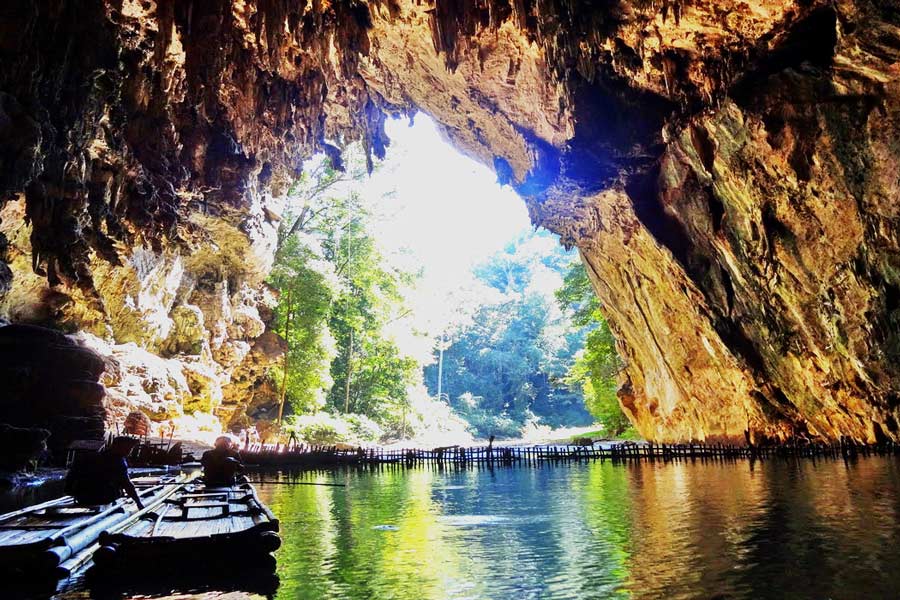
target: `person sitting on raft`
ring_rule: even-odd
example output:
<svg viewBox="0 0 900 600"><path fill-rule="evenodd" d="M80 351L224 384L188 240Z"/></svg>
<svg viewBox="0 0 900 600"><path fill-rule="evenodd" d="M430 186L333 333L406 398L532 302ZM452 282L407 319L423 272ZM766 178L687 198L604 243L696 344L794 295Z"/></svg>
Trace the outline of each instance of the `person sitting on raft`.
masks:
<svg viewBox="0 0 900 600"><path fill-rule="evenodd" d="M201 463L203 467L204 479L207 486L216 487L227 487L236 484L236 475L242 471L243 466L239 459L239 455L234 442L230 436L224 435L215 440L214 448L205 452L202 456Z"/></svg>
<svg viewBox="0 0 900 600"><path fill-rule="evenodd" d="M138 443L137 439L119 435L98 452L80 456L72 465L67 474L65 485L65 492L74 497L77 503L83 505L94 505L110 503L121 497L123 491L133 500L139 509L145 508L128 474L128 464L126 458Z"/></svg>

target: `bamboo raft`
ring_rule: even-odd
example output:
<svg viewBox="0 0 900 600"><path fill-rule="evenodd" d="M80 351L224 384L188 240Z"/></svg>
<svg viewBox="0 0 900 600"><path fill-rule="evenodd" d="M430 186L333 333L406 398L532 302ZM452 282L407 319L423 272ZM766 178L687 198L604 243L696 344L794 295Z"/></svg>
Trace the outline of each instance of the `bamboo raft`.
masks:
<svg viewBox="0 0 900 600"><path fill-rule="evenodd" d="M778 444L734 445L719 443L685 443L681 444L625 443L603 445L585 444L545 445L450 447L427 449L339 448L334 446L254 445L246 448L240 453L245 464L263 467L285 467L307 469L393 464L411 467L428 464L461 466L487 464L534 464L548 462L607 460L615 462L647 461L771 459L780 458L851 458L859 456L900 456L900 444L888 441L875 444L863 444L846 438L834 443L796 441Z"/></svg>
<svg viewBox="0 0 900 600"><path fill-rule="evenodd" d="M254 487L247 482L224 488L208 487L198 481L180 485L157 509L100 535L99 546L93 556L96 571L107 574L126 573L158 573L155 569L166 566L175 567L190 564L191 569L231 567L273 569L276 562L271 553L280 546L279 523L273 513L259 500Z"/></svg>
<svg viewBox="0 0 900 600"><path fill-rule="evenodd" d="M65 496L0 516L0 571L9 576L35 576L61 578L67 576L90 557L84 552L89 550L102 531L114 527L140 512L130 499L121 498L112 503L95 506L79 506L71 496ZM138 492L146 505L152 505L164 498L178 481L170 476L137 478L133 480L140 488Z"/></svg>

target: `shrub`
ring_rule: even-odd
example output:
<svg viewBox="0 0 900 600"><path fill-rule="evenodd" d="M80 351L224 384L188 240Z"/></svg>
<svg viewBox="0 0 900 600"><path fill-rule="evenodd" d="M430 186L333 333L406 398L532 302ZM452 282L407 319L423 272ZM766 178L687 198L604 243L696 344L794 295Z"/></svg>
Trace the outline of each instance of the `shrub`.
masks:
<svg viewBox="0 0 900 600"><path fill-rule="evenodd" d="M349 436L349 427L347 423L325 412L321 412L310 415L292 416L286 422L286 430L295 433L298 439L308 444L323 445L332 444L345 441Z"/></svg>
<svg viewBox="0 0 900 600"><path fill-rule="evenodd" d="M327 445L341 443L356 444L362 442L370 442L378 440L383 434L382 428L372 420L364 415L355 414L343 415L335 415L325 412L319 412L311 415L289 416L285 421L285 431L294 433L301 442L316 445Z"/></svg>
<svg viewBox="0 0 900 600"><path fill-rule="evenodd" d="M373 442L379 440L384 434L383 428L377 423L365 415L359 414L348 414L343 417L349 427L350 433L355 441L362 441Z"/></svg>

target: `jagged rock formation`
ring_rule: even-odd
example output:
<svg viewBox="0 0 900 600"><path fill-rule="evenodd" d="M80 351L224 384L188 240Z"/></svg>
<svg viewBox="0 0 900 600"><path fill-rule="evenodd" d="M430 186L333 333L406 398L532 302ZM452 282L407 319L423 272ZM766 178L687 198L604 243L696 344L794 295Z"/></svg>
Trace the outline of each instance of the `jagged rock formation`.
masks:
<svg viewBox="0 0 900 600"><path fill-rule="evenodd" d="M888 2L618 0L601 6L581 0L332 1L14 0L0 9L0 196L3 208L2 311L15 319L57 323L104 339L110 350L131 343L183 374L188 395L150 399L163 410L224 407L223 421L240 420L278 346L266 333L261 286L279 197L308 154L361 138L376 157L385 151L383 119L419 108L433 115L457 147L487 163L524 195L535 223L552 229L581 250L626 359L620 399L644 436L658 440L805 435L899 438L900 266L898 262L898 73L900 8Z"/></svg>
<svg viewBox="0 0 900 600"><path fill-rule="evenodd" d="M184 251L169 247L159 252L137 245L122 252L122 264L116 266L93 256L88 266L94 282L88 289L66 284L49 285L47 278L32 272L33 257L29 241L32 228L24 216L25 201L12 199L0 212L0 228L9 243L5 254L16 277L15 284L0 300L2 313L14 321L53 325L74 334L78 341L104 357L107 365L100 380L106 389L104 404L109 427L121 426L128 413L140 409L164 428L153 433L167 433L173 424L181 435L216 435L224 423L248 424L243 410L251 402L269 363L280 356L281 346L270 341L271 333L259 340L266 330L263 319L274 300L260 284L267 269L267 249L256 256L246 236L232 227L199 215L190 218L204 225L205 234Z"/></svg>
<svg viewBox="0 0 900 600"><path fill-rule="evenodd" d="M28 459L37 458L49 436L49 447L58 457L64 457L67 446L76 439L103 439L105 418L104 387L98 382L106 364L101 356L59 332L27 325L9 325L0 328L0 379L3 383L3 393L0 397L0 431L4 436L0 441L3 457L0 461L0 470L21 468Z"/></svg>

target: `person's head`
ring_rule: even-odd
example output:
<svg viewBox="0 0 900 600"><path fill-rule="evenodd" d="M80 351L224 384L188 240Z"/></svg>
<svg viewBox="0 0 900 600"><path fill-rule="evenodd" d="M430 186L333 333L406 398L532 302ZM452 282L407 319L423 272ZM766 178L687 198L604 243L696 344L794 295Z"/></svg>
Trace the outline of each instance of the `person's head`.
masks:
<svg viewBox="0 0 900 600"><path fill-rule="evenodd" d="M118 456L127 457L139 442L138 439L125 436L119 436L114 438L108 445L108 451Z"/></svg>
<svg viewBox="0 0 900 600"><path fill-rule="evenodd" d="M217 449L226 450L231 450L233 446L233 441L231 437L227 435L222 435L217 438L214 443L214 447Z"/></svg>

